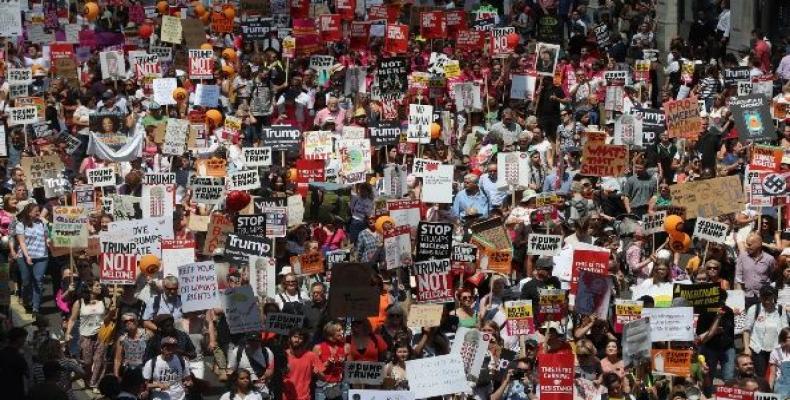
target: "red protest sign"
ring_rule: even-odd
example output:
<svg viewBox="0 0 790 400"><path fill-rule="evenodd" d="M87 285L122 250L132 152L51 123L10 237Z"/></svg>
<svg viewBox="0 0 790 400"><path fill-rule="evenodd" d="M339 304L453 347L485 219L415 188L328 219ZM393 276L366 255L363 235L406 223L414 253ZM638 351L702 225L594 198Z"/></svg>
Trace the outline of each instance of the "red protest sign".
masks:
<svg viewBox="0 0 790 400"><path fill-rule="evenodd" d="M441 39L446 38L446 27L444 19L444 12L440 11L428 11L420 13L420 34L426 39Z"/></svg>
<svg viewBox="0 0 790 400"><path fill-rule="evenodd" d="M213 50L193 49L189 49L188 56L188 61L189 79L212 79L214 72L214 54Z"/></svg>
<svg viewBox="0 0 790 400"><path fill-rule="evenodd" d="M779 147L760 145L752 145L752 155L749 167L749 171L774 171L779 172L781 167L781 161L783 157L783 148Z"/></svg>
<svg viewBox="0 0 790 400"><path fill-rule="evenodd" d="M314 20L304 18L306 19L296 19L292 20L293 28L292 32L296 42L296 51L299 56L309 55L315 53L322 47L318 31Z"/></svg>
<svg viewBox="0 0 790 400"><path fill-rule="evenodd" d="M444 17L446 28L447 37L451 38L455 38L461 30L462 31L468 29L466 14L465 10L452 10L444 12Z"/></svg>
<svg viewBox="0 0 790 400"><path fill-rule="evenodd" d="M355 17L356 0L336 0L336 4L335 9L340 14L342 21L353 21Z"/></svg>
<svg viewBox="0 0 790 400"><path fill-rule="evenodd" d="M580 270L584 270L601 275L608 275L608 266L610 253L607 251L585 250L580 250L576 249L573 253L571 284L570 293L576 294Z"/></svg>
<svg viewBox="0 0 790 400"><path fill-rule="evenodd" d="M377 5L371 6L368 10L368 20L372 21L384 19L389 23L393 24L397 22L400 12L400 8L396 5Z"/></svg>
<svg viewBox="0 0 790 400"><path fill-rule="evenodd" d="M350 49L358 51L363 50L367 48L368 44L370 25L369 23L362 21L352 21L350 27Z"/></svg>
<svg viewBox="0 0 790 400"><path fill-rule="evenodd" d="M341 18L340 14L324 14L319 16L319 28L321 40L324 42L336 42L340 41L342 37L341 26Z"/></svg>
<svg viewBox="0 0 790 400"><path fill-rule="evenodd" d="M409 28L408 26L399 24L391 25L386 26L384 51L399 54L406 53L408 50Z"/></svg>
<svg viewBox="0 0 790 400"><path fill-rule="evenodd" d="M75 59L74 49L74 45L71 43L54 43L50 45L50 58L53 60L64 58Z"/></svg>
<svg viewBox="0 0 790 400"><path fill-rule="evenodd" d="M485 43L486 32L482 31L472 30L462 30L458 32L456 40L456 44L458 48L463 51L471 51L478 50L482 49Z"/></svg>
<svg viewBox="0 0 790 400"><path fill-rule="evenodd" d="M289 0L290 8L290 14L292 19L305 19L309 18L310 4L310 0Z"/></svg>
<svg viewBox="0 0 790 400"><path fill-rule="evenodd" d="M226 17L224 13L218 12L212 12L211 17L211 30L218 33L232 33L234 24L233 19Z"/></svg>
<svg viewBox="0 0 790 400"><path fill-rule="evenodd" d="M136 280L137 262L137 248L135 243L127 242L102 241L99 262L100 273L99 274L100 282L104 284L119 284L123 285L130 284L134 284Z"/></svg>
<svg viewBox="0 0 790 400"><path fill-rule="evenodd" d="M310 182L324 182L325 178L325 165L324 160L308 160L300 159L296 161L297 179L297 190L302 196L306 196L308 192L308 186Z"/></svg>
<svg viewBox="0 0 790 400"><path fill-rule="evenodd" d="M453 301L454 285L454 281L450 275L451 267L449 259L415 262L412 267L412 272L417 283L417 302L444 302Z"/></svg>
<svg viewBox="0 0 790 400"><path fill-rule="evenodd" d="M754 400L754 392L734 387L721 386L717 386L716 389L715 396L717 400Z"/></svg>
<svg viewBox="0 0 790 400"><path fill-rule="evenodd" d="M538 355L538 377L541 397L541 400L573 400L574 371L574 354L550 354L542 353Z"/></svg>

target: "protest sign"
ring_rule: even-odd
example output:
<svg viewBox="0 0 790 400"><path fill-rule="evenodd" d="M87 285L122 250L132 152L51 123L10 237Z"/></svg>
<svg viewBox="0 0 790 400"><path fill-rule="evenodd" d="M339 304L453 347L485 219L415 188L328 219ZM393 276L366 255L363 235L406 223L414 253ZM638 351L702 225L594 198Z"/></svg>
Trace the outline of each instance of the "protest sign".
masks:
<svg viewBox="0 0 790 400"><path fill-rule="evenodd" d="M749 67L744 66L742 67L738 67L730 68L725 68L723 71L723 78L725 86L734 86L740 81L746 81L750 80Z"/></svg>
<svg viewBox="0 0 790 400"><path fill-rule="evenodd" d="M443 304L432 304L428 303L424 304L418 304L412 303L409 308L407 326L411 328L428 328L435 327L440 325L443 312Z"/></svg>
<svg viewBox="0 0 790 400"><path fill-rule="evenodd" d="M7 108L8 120L8 125L10 126L30 124L36 123L39 119L38 110L36 106L24 106L22 107L11 107Z"/></svg>
<svg viewBox="0 0 790 400"><path fill-rule="evenodd" d="M408 60L404 57L391 57L380 59L377 64L376 78L379 85L379 90L383 93L405 93L408 85Z"/></svg>
<svg viewBox="0 0 790 400"><path fill-rule="evenodd" d="M480 258L479 259L479 267L481 271L488 273L497 273L506 276L510 276L512 269L512 260L513 254L512 249L509 248L496 250L484 247Z"/></svg>
<svg viewBox="0 0 790 400"><path fill-rule="evenodd" d="M769 393L759 392L755 391L753 400L782 400L785 398L781 395L776 393Z"/></svg>
<svg viewBox="0 0 790 400"><path fill-rule="evenodd" d="M143 175L142 184L145 185L176 185L176 173L146 173Z"/></svg>
<svg viewBox="0 0 790 400"><path fill-rule="evenodd" d="M395 222L395 226L408 225L414 228L417 228L420 221L420 202L416 200L387 200L387 208L390 216Z"/></svg>
<svg viewBox="0 0 790 400"><path fill-rule="evenodd" d="M267 313L264 323L263 330L267 332L272 332L281 335L287 335L292 331L303 327L304 319L304 315L299 315L277 312L279 313Z"/></svg>
<svg viewBox="0 0 790 400"><path fill-rule="evenodd" d="M324 258L322 252L317 252L306 253L291 257L290 259L294 272L299 275L316 275L324 272Z"/></svg>
<svg viewBox="0 0 790 400"><path fill-rule="evenodd" d="M232 233L228 233L224 242L224 255L234 264L244 265L248 263L250 256L267 257L273 256L272 251L272 239L261 236L256 236L240 235Z"/></svg>
<svg viewBox="0 0 790 400"><path fill-rule="evenodd" d="M170 118L167 121L166 125L164 142L162 146L162 153L165 154L181 156L186 151L187 143L187 139L189 128L189 121L180 119Z"/></svg>
<svg viewBox="0 0 790 400"><path fill-rule="evenodd" d="M574 354L552 354L542 353L538 355L538 381L541 400L572 400L574 391Z"/></svg>
<svg viewBox="0 0 790 400"><path fill-rule="evenodd" d="M608 275L609 253L608 251L602 251L579 249L573 249L573 260L571 266L571 279L570 294L576 294L579 275L581 270L592 272L601 275Z"/></svg>
<svg viewBox="0 0 790 400"><path fill-rule="evenodd" d="M181 19L178 17L167 15L163 15L161 20L160 41L180 45L182 41L182 30Z"/></svg>
<svg viewBox="0 0 790 400"><path fill-rule="evenodd" d="M385 28L384 43L384 51L389 53L402 54L408 52L409 30L409 26L398 24L387 24Z"/></svg>
<svg viewBox="0 0 790 400"><path fill-rule="evenodd" d="M623 329L623 326L629 322L637 320L641 318L641 313L643 306L643 301L635 300L615 299L615 321L614 325L615 333L622 333Z"/></svg>
<svg viewBox="0 0 790 400"><path fill-rule="evenodd" d="M213 177L197 176L193 175L190 180L189 186L192 191L193 200L197 203L210 204L220 204L224 198L225 192L225 178L221 177Z"/></svg>
<svg viewBox="0 0 790 400"><path fill-rule="evenodd" d="M693 307L672 307L670 308L644 308L642 311L643 318L649 318L652 341L694 341L693 311Z"/></svg>
<svg viewBox="0 0 790 400"><path fill-rule="evenodd" d="M88 246L88 234L87 227L89 222L86 209L82 207L69 207L59 206L53 208L53 219L51 229L52 246L63 247L83 248Z"/></svg>
<svg viewBox="0 0 790 400"><path fill-rule="evenodd" d="M548 321L558 321L564 317L567 312L566 291L558 288L556 289L539 289L539 303L538 318L539 322Z"/></svg>
<svg viewBox="0 0 790 400"><path fill-rule="evenodd" d="M341 16L338 14L323 14L317 18L321 41L326 43L337 42L341 40Z"/></svg>
<svg viewBox="0 0 790 400"><path fill-rule="evenodd" d="M244 165L249 168L252 167L271 166L272 162L272 147L242 147L242 153L244 160Z"/></svg>
<svg viewBox="0 0 790 400"><path fill-rule="evenodd" d="M126 76L125 65L125 54L121 51L103 51L99 53L100 67L102 79L117 80L122 79Z"/></svg>
<svg viewBox="0 0 790 400"><path fill-rule="evenodd" d="M420 35L427 39L443 39L447 37L446 24L444 17L444 13L440 10L435 10L433 11L424 11L419 13L419 21Z"/></svg>
<svg viewBox="0 0 790 400"><path fill-rule="evenodd" d="M342 139L337 142L337 158L340 162L340 173L341 181L346 184L352 184L364 182L366 179L366 175L371 166L371 157L370 144L368 139Z"/></svg>
<svg viewBox="0 0 790 400"><path fill-rule="evenodd" d="M698 135L702 132L702 120L700 116L700 110L697 97L691 97L680 100L671 100L664 103L667 132L671 138L679 138L696 139Z"/></svg>
<svg viewBox="0 0 790 400"><path fill-rule="evenodd" d="M196 311L201 311L218 307L220 306L220 302L218 288L218 282L216 264L212 261L189 264L178 266L179 291L182 304L181 308L184 313Z"/></svg>
<svg viewBox="0 0 790 400"><path fill-rule="evenodd" d="M510 97L514 99L520 99L532 101L536 87L537 81L537 76L534 74L513 74L512 77L510 93Z"/></svg>
<svg viewBox="0 0 790 400"><path fill-rule="evenodd" d="M749 171L770 171L779 172L781 168L782 160L784 152L782 147L774 146L758 145L756 144L751 146L751 156L749 166Z"/></svg>
<svg viewBox="0 0 790 400"><path fill-rule="evenodd" d="M266 231L266 216L263 214L252 214L250 215L238 215L236 218L234 231L238 235L264 235Z"/></svg>
<svg viewBox="0 0 790 400"><path fill-rule="evenodd" d="M252 288L248 285L234 288L226 288L224 298L223 304L228 325L231 334L237 334L251 332L260 332L263 328L260 314L258 306L258 299L254 294Z"/></svg>
<svg viewBox="0 0 790 400"><path fill-rule="evenodd" d="M710 283L701 283L697 284L674 284L674 298L684 298L690 306L693 306L696 313L712 312L716 312L723 306L722 295L723 292L718 284Z"/></svg>
<svg viewBox="0 0 790 400"><path fill-rule="evenodd" d="M531 300L519 300L517 301L509 301L505 302L505 308L507 320L506 324L507 330L509 335L527 335L535 332L533 313L533 305Z"/></svg>
<svg viewBox="0 0 790 400"><path fill-rule="evenodd" d="M628 162L627 157L628 151L626 146L596 143L588 141L583 147L581 174L592 176L619 176L623 174Z"/></svg>
<svg viewBox="0 0 790 400"><path fill-rule="evenodd" d="M452 186L455 167L452 165L439 165L436 171L427 171L423 177L423 189L421 193L421 201L427 203L452 203L453 199Z"/></svg>
<svg viewBox="0 0 790 400"><path fill-rule="evenodd" d="M299 148L302 136L300 130L290 125L275 125L268 128L263 129L263 135L262 142L263 142L271 146L272 150L283 151L297 151Z"/></svg>
<svg viewBox="0 0 790 400"><path fill-rule="evenodd" d="M611 287L613 283L607 272L606 274L599 274L584 269L580 269L576 296L574 306L576 312L582 315L588 315L595 314L599 318L604 320L608 318L609 302L612 291Z"/></svg>
<svg viewBox="0 0 790 400"><path fill-rule="evenodd" d="M459 327L456 332L455 337L450 350L450 354L459 354L463 363L467 381L475 382L480 375L481 367L488 348L488 342L493 339L490 334L483 333L479 330L473 328Z"/></svg>
<svg viewBox="0 0 790 400"><path fill-rule="evenodd" d="M162 239L161 252L162 253L161 262L164 276L172 275L177 277L179 273L178 267L182 265L190 264L195 262L195 252L196 244L194 240L168 239Z"/></svg>
<svg viewBox="0 0 790 400"><path fill-rule="evenodd" d="M454 283L450 275L450 259L444 259L442 260L432 260L415 262L412 267L412 273L417 283L417 302L436 302L440 303L453 301Z"/></svg>
<svg viewBox="0 0 790 400"><path fill-rule="evenodd" d="M365 390L351 389L349 392L349 398L355 400L380 400L384 399L389 400L415 400L415 396L413 392L400 390L396 391L394 390L390 391L382 390Z"/></svg>
<svg viewBox="0 0 790 400"><path fill-rule="evenodd" d="M203 254L213 254L215 250L223 247L229 232L233 232L234 228L233 221L229 220L224 214L213 213L211 216L203 249Z"/></svg>
<svg viewBox="0 0 790 400"><path fill-rule="evenodd" d="M464 371L464 363L460 354L452 353L447 355L411 360L406 361L406 370L409 388L415 399L424 399L439 396L471 392Z"/></svg>
<svg viewBox="0 0 790 400"><path fill-rule="evenodd" d="M473 263L477 261L478 253L478 249L476 246L463 243L452 246L451 262Z"/></svg>
<svg viewBox="0 0 790 400"><path fill-rule="evenodd" d="M691 219L701 217L712 218L731 213L737 213L744 209L744 196L740 178L736 176L727 176L683 183L670 186L673 206L684 207L686 212L686 218ZM713 192L716 196L710 196Z"/></svg>
<svg viewBox="0 0 790 400"><path fill-rule="evenodd" d="M723 386L715 386L715 400L754 400L754 396L755 392L743 389L737 387ZM780 391L775 388L776 392Z"/></svg>
<svg viewBox="0 0 790 400"><path fill-rule="evenodd" d="M249 265L248 272L250 284L256 296L267 297L274 297L276 294L276 263L275 258L263 256L249 256Z"/></svg>
<svg viewBox="0 0 790 400"><path fill-rule="evenodd" d="M410 234L411 228L407 225L402 225L385 232L384 238L385 263L388 270L402 267L411 264L412 260L411 255L411 239Z"/></svg>
<svg viewBox="0 0 790 400"><path fill-rule="evenodd" d="M266 216L266 237L285 237L287 230L288 220L287 207L271 207L265 209L264 213Z"/></svg>
<svg viewBox="0 0 790 400"><path fill-rule="evenodd" d="M626 323L623 328L622 343L622 350L624 366L627 367L631 365L638 365L640 360L644 360L650 357L652 346L653 337L659 336L656 331L651 332L651 322L649 318L643 318ZM665 340L663 336L660 336L658 341Z"/></svg>
<svg viewBox="0 0 790 400"><path fill-rule="evenodd" d="M450 258L452 252L451 250L453 234L453 225L445 223L436 223L420 222L418 228L417 233L416 260L420 261L435 258L439 259Z"/></svg>
<svg viewBox="0 0 790 400"><path fill-rule="evenodd" d="M113 168L97 168L95 169L90 169L86 171L87 183L95 187L103 187L114 186L116 182L115 176L115 172Z"/></svg>
<svg viewBox="0 0 790 400"><path fill-rule="evenodd" d="M745 327L746 317L745 294L744 290L726 290L727 296L725 303L725 305L733 310L735 326L734 332L737 336L742 333ZM780 301L776 301L778 305L784 307L784 306Z"/></svg>
<svg viewBox="0 0 790 400"><path fill-rule="evenodd" d="M173 239L172 221L172 217L168 218L149 218L142 220L126 220L111 222L108 226L108 232L104 232L127 241L137 244L137 255L153 254L161 258L161 239ZM113 199L114 206L118 208L118 203L122 201L126 196L115 196Z"/></svg>
<svg viewBox="0 0 790 400"><path fill-rule="evenodd" d="M643 215L642 220L642 230L644 235L650 235L664 231L663 223L667 215L667 211L658 211L652 214L647 214Z"/></svg>
<svg viewBox="0 0 790 400"><path fill-rule="evenodd" d="M253 190L261 188L261 183L257 168L253 169L251 170L242 170L230 173L229 176L229 189L238 191L249 190Z"/></svg>
<svg viewBox="0 0 790 400"><path fill-rule="evenodd" d="M703 239L709 242L724 243L727 237L729 230L729 225L705 218L701 217L696 220L694 228L693 236L697 238Z"/></svg>
<svg viewBox="0 0 790 400"><path fill-rule="evenodd" d="M651 353L652 365L653 371L660 373L678 376L689 377L691 372L691 361L694 351L692 350L653 349Z"/></svg>
<svg viewBox="0 0 790 400"><path fill-rule="evenodd" d="M152 218L161 219L165 219L168 231L172 231L172 217L175 210L174 198L175 196L175 185L146 185L142 187L142 196L140 200L140 208L144 219Z"/></svg>
<svg viewBox="0 0 790 400"><path fill-rule="evenodd" d="M176 102L172 95L173 91L177 88L177 82L176 78L156 78L152 80L153 96L153 100L160 105L175 105Z"/></svg>
<svg viewBox="0 0 790 400"><path fill-rule="evenodd" d="M214 58L215 56L213 50L193 49L188 49L188 60L189 78L201 80L204 79L212 79L214 72Z"/></svg>
<svg viewBox="0 0 790 400"><path fill-rule="evenodd" d="M372 278L373 270L369 264L357 263L338 263L333 268L330 282L332 288L329 292L329 316L341 318L354 317L366 318L370 316L378 315L379 309L379 289Z"/></svg>
<svg viewBox="0 0 790 400"><path fill-rule="evenodd" d="M430 142L430 125L433 120L433 106L416 104L409 104L409 110L407 136L407 142L416 143L421 143L426 144Z"/></svg>
<svg viewBox="0 0 790 400"><path fill-rule="evenodd" d="M197 84L194 95L194 104L206 107L217 107L219 103L220 94L220 90L218 85L201 84ZM230 119L230 116L226 117Z"/></svg>
<svg viewBox="0 0 790 400"><path fill-rule="evenodd" d="M552 256L558 255L562 247L562 235L548 235L533 233L528 235L528 242L527 255Z"/></svg>
<svg viewBox="0 0 790 400"><path fill-rule="evenodd" d="M529 185L530 168L528 152L499 152L497 156L498 186L511 186L509 187L521 186L525 187Z"/></svg>
<svg viewBox="0 0 790 400"><path fill-rule="evenodd" d="M729 99L729 106L731 110L739 136L739 141L743 143L750 143L764 141L771 141L777 139L777 133L770 115L770 99L760 94L747 95Z"/></svg>
<svg viewBox="0 0 790 400"><path fill-rule="evenodd" d="M398 143L401 133L400 125L390 122L382 121L377 124L370 125L368 129L372 146L376 147L387 146L392 146Z"/></svg>
<svg viewBox="0 0 790 400"><path fill-rule="evenodd" d="M95 209L96 205L96 192L91 185L78 185L73 188L72 199L72 204L83 208L90 211Z"/></svg>
<svg viewBox="0 0 790 400"><path fill-rule="evenodd" d="M308 131L304 133L303 151L304 159L311 160L326 160L331 158L333 154L333 148L332 131Z"/></svg>
<svg viewBox="0 0 790 400"><path fill-rule="evenodd" d="M644 296L649 296L654 299L655 307L659 308L670 307L673 296L673 284L669 281L664 283L654 284L648 287L637 285L631 286L632 300L637 300Z"/></svg>
<svg viewBox="0 0 790 400"><path fill-rule="evenodd" d="M503 221L501 217L492 217L485 220L472 224L469 229L472 231L472 243L479 244L491 250L508 249L512 246L508 233L504 226Z"/></svg>
<svg viewBox="0 0 790 400"><path fill-rule="evenodd" d="M617 145L638 146L642 146L644 137L642 119L631 114L624 114L615 120L615 127L613 144Z"/></svg>
<svg viewBox="0 0 790 400"><path fill-rule="evenodd" d="M380 385L384 378L384 369L385 363L381 362L355 361L345 361L344 381L353 385Z"/></svg>
<svg viewBox="0 0 790 400"><path fill-rule="evenodd" d="M109 284L130 285L135 284L137 268L137 244L130 242L125 242L110 240L100 240L101 250L99 261L99 279L102 284Z"/></svg>
<svg viewBox="0 0 790 400"><path fill-rule="evenodd" d="M502 58L507 56L515 51L515 46L519 43L511 44L509 38L509 34L515 33L515 27L496 27L491 30L491 54L493 57Z"/></svg>

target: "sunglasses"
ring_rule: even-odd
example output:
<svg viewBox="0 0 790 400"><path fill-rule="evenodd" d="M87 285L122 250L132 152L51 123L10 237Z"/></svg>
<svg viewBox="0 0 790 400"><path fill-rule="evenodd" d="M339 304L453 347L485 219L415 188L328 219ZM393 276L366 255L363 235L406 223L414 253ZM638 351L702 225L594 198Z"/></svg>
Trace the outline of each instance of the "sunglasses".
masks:
<svg viewBox="0 0 790 400"><path fill-rule="evenodd" d="M461 296L460 299L463 300L471 300L474 298L471 296Z"/></svg>
<svg viewBox="0 0 790 400"><path fill-rule="evenodd" d="M126 319L122 321L125 323L132 322L136 322L136 320L134 319Z"/></svg>
<svg viewBox="0 0 790 400"><path fill-rule="evenodd" d="M295 284L298 282L294 281L285 281L286 284Z"/></svg>

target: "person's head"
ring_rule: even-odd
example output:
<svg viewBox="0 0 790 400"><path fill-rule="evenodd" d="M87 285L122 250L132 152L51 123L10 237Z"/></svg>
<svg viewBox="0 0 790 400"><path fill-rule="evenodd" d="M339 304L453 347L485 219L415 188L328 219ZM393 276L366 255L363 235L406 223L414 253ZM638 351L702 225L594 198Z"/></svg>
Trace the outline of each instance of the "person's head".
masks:
<svg viewBox="0 0 790 400"><path fill-rule="evenodd" d="M406 321L405 320L405 314L403 309L400 305L396 304L392 304L386 308L386 314L385 323L389 326L404 326Z"/></svg>
<svg viewBox="0 0 790 400"><path fill-rule="evenodd" d="M493 162L492 162L487 165L487 172L491 180L495 182L497 179L497 163Z"/></svg>
<svg viewBox="0 0 790 400"><path fill-rule="evenodd" d="M536 280L544 281L550 277L552 273L553 267L553 262L551 258L547 257L539 257L535 263L535 268Z"/></svg>
<svg viewBox="0 0 790 400"><path fill-rule="evenodd" d="M657 262L653 268L652 275L654 283L664 282L668 282L670 279L669 268L669 264L661 260L661 262Z"/></svg>
<svg viewBox="0 0 790 400"><path fill-rule="evenodd" d="M763 308L767 311L773 310L776 306L777 299L778 295L777 291L772 286L766 285L761 288L759 292L759 298Z"/></svg>
<svg viewBox="0 0 790 400"><path fill-rule="evenodd" d="M326 286L321 282L316 282L311 285L310 297L313 303L320 304L324 303L326 300Z"/></svg>
<svg viewBox="0 0 790 400"><path fill-rule="evenodd" d="M610 340L607 344L605 348L605 353L607 357L615 357L619 356L619 344L617 340Z"/></svg>
<svg viewBox="0 0 790 400"><path fill-rule="evenodd" d="M107 398L115 398L121 391L119 378L117 376L108 374L102 377L98 384L98 388L100 393Z"/></svg>
<svg viewBox="0 0 790 400"><path fill-rule="evenodd" d="M251 382L251 375L248 369L243 368L239 368L231 375L230 379L232 383L235 390L239 392L246 393L250 391L252 387Z"/></svg>
<svg viewBox="0 0 790 400"><path fill-rule="evenodd" d="M501 342L500 334L499 333L501 328L495 321L491 320L486 320L481 323L480 331L485 335L490 335L491 339L490 338L490 342L495 343Z"/></svg>
<svg viewBox="0 0 790 400"><path fill-rule="evenodd" d="M124 313L121 317L121 321L126 331L133 332L138 328L138 319L136 313Z"/></svg>
<svg viewBox="0 0 790 400"><path fill-rule="evenodd" d="M706 274L707 281L712 281L716 280L720 277L721 263L716 260L707 260L704 265L704 270Z"/></svg>
<svg viewBox="0 0 790 400"><path fill-rule="evenodd" d="M174 319L172 315L168 314L159 314L154 317L153 321L157 328L158 332L170 333L175 330L174 325Z"/></svg>
<svg viewBox="0 0 790 400"><path fill-rule="evenodd" d="M790 348L790 327L784 327L780 332L778 336L778 343L779 345L784 347L785 349Z"/></svg>
<svg viewBox="0 0 790 400"><path fill-rule="evenodd" d="M634 162L633 167L634 174L638 175L636 176L641 176L645 174L646 170L645 165L643 162L639 161L640 162Z"/></svg>
<svg viewBox="0 0 790 400"><path fill-rule="evenodd" d="M166 360L170 360L171 357L175 354L178 347L178 342L176 338L172 336L166 336L161 339L160 345L161 353L162 357Z"/></svg>
<svg viewBox="0 0 790 400"><path fill-rule="evenodd" d="M338 99L335 97L330 97L327 101L327 108L332 112L334 112L338 110Z"/></svg>
<svg viewBox="0 0 790 400"><path fill-rule="evenodd" d="M38 358L40 362L55 361L60 360L63 356L63 349L61 343L57 339L48 338L42 342L39 346L37 353Z"/></svg>
<svg viewBox="0 0 790 400"><path fill-rule="evenodd" d="M367 336L371 333L372 329L371 325L368 319L364 318L354 319L351 323L351 332L352 336L363 337ZM389 315L386 319L390 319Z"/></svg>
<svg viewBox="0 0 790 400"><path fill-rule="evenodd" d="M137 395L143 392L143 388L145 384L145 380L140 369L132 368L126 368L122 374L121 379L121 383L120 387L122 391L135 395Z"/></svg>
<svg viewBox="0 0 790 400"><path fill-rule="evenodd" d="M568 110L566 109L567 110L563 110L560 112L560 116L563 122L567 122L571 120L573 116L572 117L572 113Z"/></svg>
<svg viewBox="0 0 790 400"><path fill-rule="evenodd" d="M490 288L492 295L499 296L501 297L504 293L506 285L506 278L500 275L492 275L490 283Z"/></svg>
<svg viewBox="0 0 790 400"><path fill-rule="evenodd" d="M342 343L344 339L344 330L343 326L339 323L335 321L330 321L324 326L323 331L324 338L329 342Z"/></svg>
<svg viewBox="0 0 790 400"><path fill-rule="evenodd" d="M470 288L466 287L461 287L463 288L458 289L456 296L461 306L464 307L470 308L474 305L474 301L475 301L473 292Z"/></svg>
<svg viewBox="0 0 790 400"><path fill-rule="evenodd" d="M19 215L19 219L26 225L29 226L40 217L40 207L34 202L30 202L25 206Z"/></svg>
<svg viewBox="0 0 790 400"><path fill-rule="evenodd" d="M296 350L303 349L307 345L309 335L304 331L300 329L297 329L290 332L289 337L289 345L292 350Z"/></svg>
<svg viewBox="0 0 790 400"><path fill-rule="evenodd" d="M588 339L582 339L576 342L576 352L577 356L586 357L591 357L596 355L597 351L593 343Z"/></svg>
<svg viewBox="0 0 790 400"><path fill-rule="evenodd" d="M236 288L240 286L241 286L242 280L240 273L237 271L231 271L233 272L229 272L226 278L228 288Z"/></svg>
<svg viewBox="0 0 790 400"><path fill-rule="evenodd" d="M747 238L745 242L746 251L750 256L755 257L759 255L762 251L762 238L759 233L753 232Z"/></svg>
<svg viewBox="0 0 790 400"><path fill-rule="evenodd" d="M736 370L740 376L753 376L755 371L753 362L751 356L747 354L741 353L736 358Z"/></svg>
<svg viewBox="0 0 790 400"><path fill-rule="evenodd" d="M166 296L171 298L179 295L179 283L178 278L172 275L167 275L163 280L163 291Z"/></svg>
<svg viewBox="0 0 790 400"><path fill-rule="evenodd" d="M18 201L15 196L11 194L7 194L3 196L3 209L8 212L14 214L17 212L17 207Z"/></svg>
<svg viewBox="0 0 790 400"><path fill-rule="evenodd" d="M607 389L610 398L622 396L622 383L620 377L616 373L612 372L608 372L603 375L602 381L604 385Z"/></svg>
<svg viewBox="0 0 790 400"><path fill-rule="evenodd" d="M412 346L408 341L404 340L400 340L395 343L393 347L394 351L395 360L399 362L404 362L412 358Z"/></svg>
<svg viewBox="0 0 790 400"><path fill-rule="evenodd" d="M471 174L466 174L464 177L464 186L466 190L470 190L475 191L478 189L478 176L470 173Z"/></svg>
<svg viewBox="0 0 790 400"><path fill-rule="evenodd" d="M513 122L514 114L512 110L513 109L507 108L503 110L502 115L502 121L506 124Z"/></svg>
<svg viewBox="0 0 790 400"><path fill-rule="evenodd" d="M285 290L290 293L295 293L298 289L298 280L296 274L289 272L284 276L283 281L283 285Z"/></svg>

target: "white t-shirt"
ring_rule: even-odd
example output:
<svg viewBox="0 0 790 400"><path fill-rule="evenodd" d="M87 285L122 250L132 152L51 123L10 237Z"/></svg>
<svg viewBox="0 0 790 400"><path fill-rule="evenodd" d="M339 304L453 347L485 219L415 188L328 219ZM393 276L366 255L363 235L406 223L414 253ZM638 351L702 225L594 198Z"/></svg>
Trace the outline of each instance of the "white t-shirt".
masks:
<svg viewBox="0 0 790 400"><path fill-rule="evenodd" d="M145 379L150 381L151 379L154 383L161 382L169 383L169 388L163 391L158 389L152 389L150 400L181 400L185 399L185 391L181 381L188 375L185 362L183 367L177 356L173 356L169 361L164 360L161 354L154 359L147 361L142 372Z"/></svg>
<svg viewBox="0 0 790 400"><path fill-rule="evenodd" d="M251 375L251 381L256 381L262 377L257 376L251 364L243 345L242 347L237 347L229 352L228 363L228 367L233 370L240 369L246 369ZM267 347L260 347L253 353L252 357L258 364L263 365L265 364L266 370L273 369L274 367L274 355ZM239 350L242 352L240 360L238 354ZM266 351L266 357L264 357L263 351Z"/></svg>
<svg viewBox="0 0 790 400"><path fill-rule="evenodd" d="M262 400L261 396L258 392L254 391L250 391L247 395L240 395L242 394L228 392L224 394L220 397L220 400Z"/></svg>

